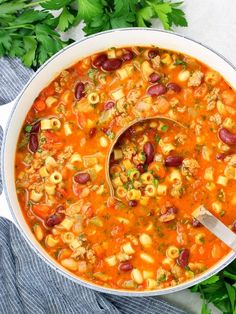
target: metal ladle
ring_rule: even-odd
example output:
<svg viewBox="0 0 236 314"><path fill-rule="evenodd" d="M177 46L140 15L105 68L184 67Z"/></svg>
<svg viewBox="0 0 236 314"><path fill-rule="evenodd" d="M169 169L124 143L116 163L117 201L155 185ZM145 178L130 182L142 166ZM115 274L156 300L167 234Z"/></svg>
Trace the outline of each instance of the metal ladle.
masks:
<svg viewBox="0 0 236 314"><path fill-rule="evenodd" d="M192 212L192 216L196 219L201 223L211 232L222 241L236 253L236 235L225 225L216 217L202 205ZM110 174L110 161L111 155L115 146L121 137L130 127L148 120L162 120L170 122L179 126L182 128L187 128L179 122L174 120L167 117L159 116L154 116L152 117L148 117L134 120L125 127L120 130L117 135L116 138L111 146L106 159L105 170L106 178L109 188L111 196L120 202L124 203L124 201L115 196L115 192L111 181Z"/></svg>
<svg viewBox="0 0 236 314"><path fill-rule="evenodd" d="M115 146L124 133L131 127L137 124L150 120L162 120L170 122L179 126L182 128L186 128L184 125L177 121L167 117L161 116L154 116L150 117L142 118L134 120L126 126L119 131L112 145L109 150L106 160L105 169L106 179L109 187L110 193L110 195L116 199L121 202L125 202L124 201L115 196L115 192L111 181L110 174L110 161L111 155L113 151Z"/></svg>

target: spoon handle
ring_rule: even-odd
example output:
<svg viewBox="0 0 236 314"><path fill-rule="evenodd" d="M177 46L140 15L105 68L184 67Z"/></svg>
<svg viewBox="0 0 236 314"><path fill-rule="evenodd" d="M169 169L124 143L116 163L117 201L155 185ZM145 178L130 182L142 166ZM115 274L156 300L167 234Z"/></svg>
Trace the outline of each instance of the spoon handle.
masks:
<svg viewBox="0 0 236 314"><path fill-rule="evenodd" d="M217 237L221 240L235 252L236 252L236 236L234 232L233 232L217 218L202 205L201 204L193 213L192 211L192 216L196 219L210 231Z"/></svg>

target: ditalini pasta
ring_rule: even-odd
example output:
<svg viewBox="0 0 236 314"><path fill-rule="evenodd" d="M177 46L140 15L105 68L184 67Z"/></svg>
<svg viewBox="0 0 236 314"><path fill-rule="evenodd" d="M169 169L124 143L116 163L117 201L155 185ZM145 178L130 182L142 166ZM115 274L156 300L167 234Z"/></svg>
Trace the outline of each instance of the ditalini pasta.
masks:
<svg viewBox="0 0 236 314"><path fill-rule="evenodd" d="M141 290L161 289L177 285L198 275L216 263L229 252L228 248L191 217L191 212L202 203L235 232L236 228L236 180L236 94L220 74L192 57L177 52L163 50L156 47L128 47L124 48L114 48L86 58L60 73L38 96L27 115L19 137L15 162L15 178L17 194L22 211L37 240L53 258L64 267L85 280L114 289ZM120 129L135 119L158 115L166 116L183 124L185 128L164 120L147 120L130 128L116 144L110 160L110 175L116 196L125 202L119 202L110 196L105 174L105 165L107 154Z"/></svg>

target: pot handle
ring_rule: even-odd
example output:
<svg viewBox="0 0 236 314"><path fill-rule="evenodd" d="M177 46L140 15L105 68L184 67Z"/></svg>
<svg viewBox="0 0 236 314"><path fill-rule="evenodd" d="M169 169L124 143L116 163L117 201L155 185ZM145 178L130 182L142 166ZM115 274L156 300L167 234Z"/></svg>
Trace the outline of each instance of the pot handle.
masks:
<svg viewBox="0 0 236 314"><path fill-rule="evenodd" d="M3 105L0 105L0 126L2 127L3 131L4 132L5 132L6 126L9 119L11 115L15 104L17 100L18 99L13 100L13 101Z"/></svg>
<svg viewBox="0 0 236 314"><path fill-rule="evenodd" d="M16 102L16 98L15 100L7 104L1 105L0 108L0 125L2 129L3 133L3 137L1 143L1 149L2 147L2 142L4 138L5 134L4 134L6 129L7 123L10 117L14 106ZM10 211L8 202L7 202L5 193L4 189L3 189L0 196L0 217L6 218L11 221L14 222L14 220ZM1 162L3 159L4 158L1 158ZM2 153L2 148L1 150L1 155Z"/></svg>
<svg viewBox="0 0 236 314"><path fill-rule="evenodd" d="M3 190L0 196L0 217L5 218L14 223L15 224L14 218L13 217L9 208L9 205L6 199L6 196L4 190Z"/></svg>

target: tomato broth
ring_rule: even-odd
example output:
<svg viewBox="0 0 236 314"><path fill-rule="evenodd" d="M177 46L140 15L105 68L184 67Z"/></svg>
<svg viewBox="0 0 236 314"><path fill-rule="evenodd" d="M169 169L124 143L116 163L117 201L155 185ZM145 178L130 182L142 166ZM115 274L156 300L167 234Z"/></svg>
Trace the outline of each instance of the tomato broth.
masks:
<svg viewBox="0 0 236 314"><path fill-rule="evenodd" d="M225 224L235 231L236 185L236 93L220 74L194 58L177 52L164 50L157 47L127 47L123 48L112 48L79 61L69 68L64 70L44 89L39 93L27 115L18 140L15 163L15 178L17 195L23 214L34 235L50 256L64 267L83 279L109 288L135 290L155 290L177 285L193 278L211 267L229 252L228 248L190 215L202 203ZM115 146L110 163L110 175L116 196L125 201L120 202L110 196L105 173L106 157L117 133L133 120L157 115L166 116L183 124L184 128L169 121L149 120L128 129Z"/></svg>

